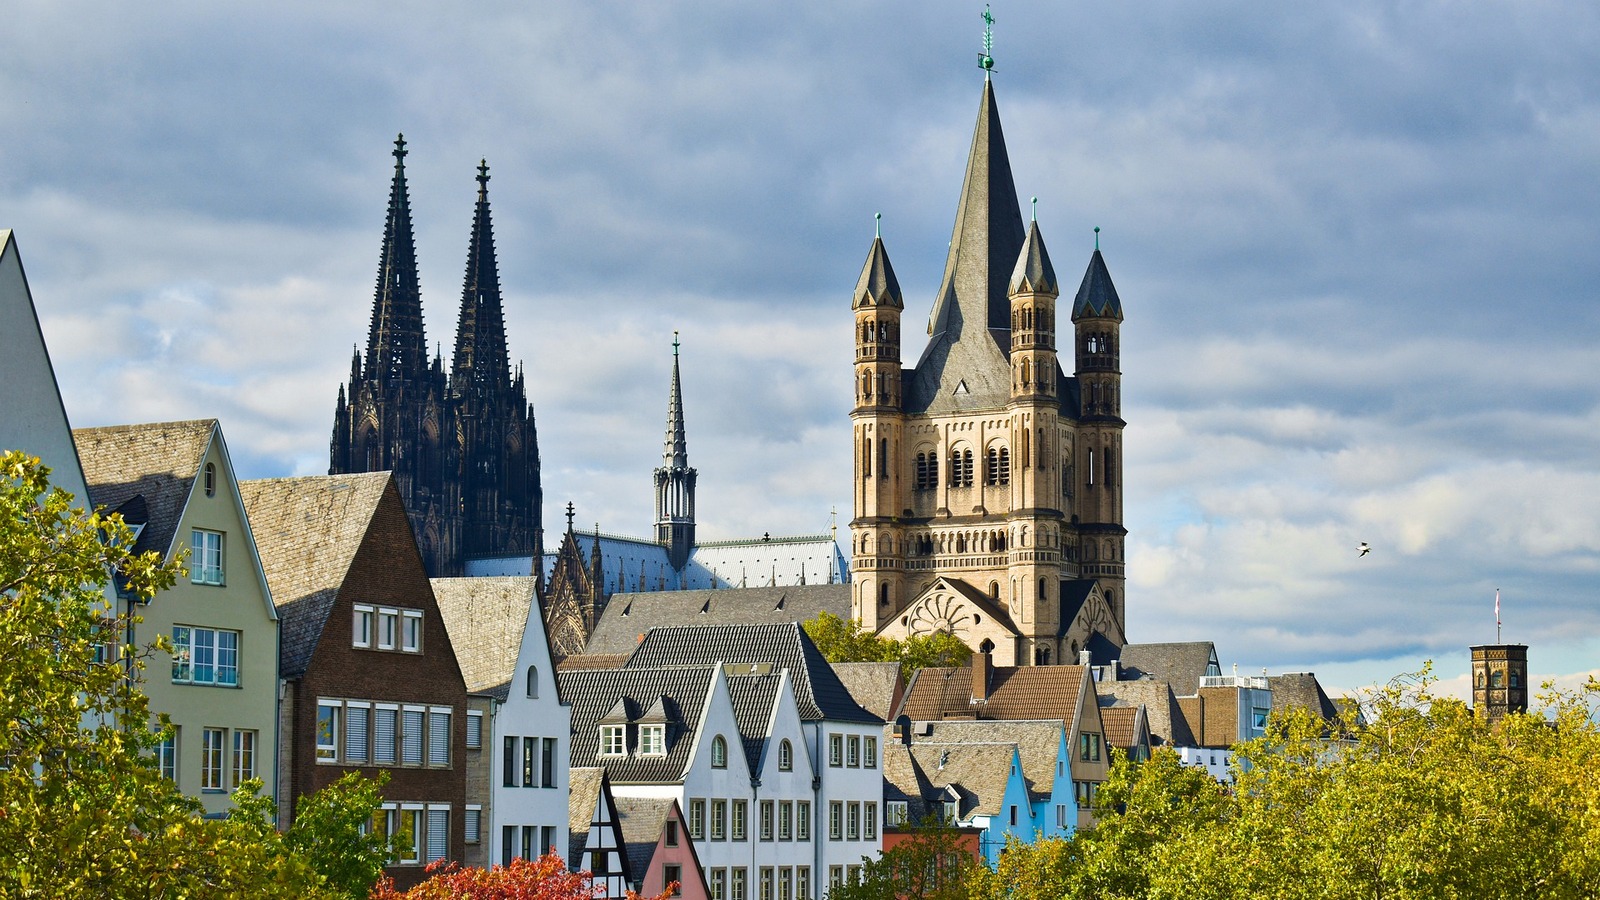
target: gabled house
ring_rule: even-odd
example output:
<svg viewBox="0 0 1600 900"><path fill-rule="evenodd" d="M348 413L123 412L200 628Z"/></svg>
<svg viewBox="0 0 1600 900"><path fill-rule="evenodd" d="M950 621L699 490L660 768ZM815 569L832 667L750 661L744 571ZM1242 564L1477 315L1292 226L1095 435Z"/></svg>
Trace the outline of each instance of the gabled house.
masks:
<svg viewBox="0 0 1600 900"><path fill-rule="evenodd" d="M669 798L619 797L615 802L625 843L630 875L630 888L644 896L652 896L664 892L670 884L678 884L671 896L694 900L707 900L711 898L703 868L697 856L695 842L687 836L683 813L676 800Z"/></svg>
<svg viewBox="0 0 1600 900"><path fill-rule="evenodd" d="M979 855L991 866L997 862L1008 838L1032 843L1041 826L1034 819L1032 801L1017 744L1003 741L1005 729L995 728L996 742L895 744L886 747L884 777L892 794L897 832L905 827L934 820L977 832Z"/></svg>
<svg viewBox="0 0 1600 900"><path fill-rule="evenodd" d="M0 451L17 450L37 457L51 469L51 484L72 494L81 504L88 505L87 487L29 285L21 261L15 235L10 229L0 229L0 383L6 386L0 397Z"/></svg>
<svg viewBox="0 0 1600 900"><path fill-rule="evenodd" d="M1102 705L1100 710L1108 747L1119 749L1134 762L1148 760L1151 750L1151 740L1146 707L1141 705Z"/></svg>
<svg viewBox="0 0 1600 900"><path fill-rule="evenodd" d="M376 823L388 832L411 837L388 870L401 887L421 881L424 866L435 860L464 858L467 691L446 627L436 604L401 497L390 472L372 473L247 481L239 485L281 621L280 788L280 821L292 821L296 801L354 771L372 776L385 769L390 775Z"/></svg>
<svg viewBox="0 0 1600 900"><path fill-rule="evenodd" d="M842 877L864 857L881 853L881 771L879 766L882 720L858 705L799 624L793 621L781 624L669 626L652 629L637 646L626 667L720 664L732 672L788 672L793 682L794 702L803 731L803 750L817 778L810 784L807 804L809 833L817 835L810 872Z"/></svg>
<svg viewBox="0 0 1600 900"><path fill-rule="evenodd" d="M975 653L966 667L923 668L914 674L895 717L898 726L902 718L911 724L955 720L994 721L1057 719L1065 723L1069 752L1069 770L1077 809L1066 816L1072 829L1092 824L1092 797L1105 780L1110 762L1090 666L992 666L988 653ZM996 724L997 739L1005 740L1003 727Z"/></svg>
<svg viewBox="0 0 1600 900"><path fill-rule="evenodd" d="M854 662L831 664L834 672L858 704L879 718L890 721L904 694L906 684L899 662Z"/></svg>
<svg viewBox="0 0 1600 900"><path fill-rule="evenodd" d="M158 766L185 793L197 798L208 815L222 815L232 807L230 793L247 779L262 778L267 796L276 796L279 622L221 429L215 420L206 420L82 429L73 432L94 506L120 514L139 533L133 550L157 552L166 561L186 557L187 575L134 611L144 620L127 639L145 643L162 634L172 640L173 654L152 659L144 684L152 712L167 714L173 728L158 750Z"/></svg>
<svg viewBox="0 0 1600 900"><path fill-rule="evenodd" d="M569 841L566 859L569 870L591 872L596 897L623 898L633 881L628 864L628 848L624 838L616 801L605 769L600 767L573 767L569 773ZM680 840L688 840L686 832L680 832Z"/></svg>
<svg viewBox="0 0 1600 900"><path fill-rule="evenodd" d="M1075 831L1078 815L1074 783L1071 774L1074 746L1068 724L1058 717L1054 719L990 721L951 719L887 726L885 730L885 744L896 741L905 746L924 744L982 744L1001 742L1015 744L1021 761L1023 778L1029 795L1031 829L1010 829L1023 843L1030 843L1037 838L1066 837ZM886 812L889 822L916 822L909 818L909 807L890 804Z"/></svg>
<svg viewBox="0 0 1600 900"><path fill-rule="evenodd" d="M478 817L489 843L487 859L505 865L515 858L534 859L554 848L564 855L568 842L570 743L570 709L559 696L553 656L533 576L432 579L432 586L469 690L488 699L487 720L478 718L481 751L468 749L468 757L488 756L490 765L467 769L475 777L468 783L468 797L488 795L489 817ZM469 711L469 738L474 727Z"/></svg>

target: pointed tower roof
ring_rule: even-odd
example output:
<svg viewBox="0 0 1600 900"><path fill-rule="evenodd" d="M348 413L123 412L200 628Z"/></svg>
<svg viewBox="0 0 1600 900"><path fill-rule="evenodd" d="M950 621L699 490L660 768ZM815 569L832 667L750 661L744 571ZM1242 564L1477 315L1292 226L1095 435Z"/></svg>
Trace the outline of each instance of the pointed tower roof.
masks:
<svg viewBox="0 0 1600 900"><path fill-rule="evenodd" d="M936 339L946 332L958 341L982 333L980 329L1003 331L1009 329L1009 306L1006 280L1025 241L1021 214L991 80L986 78L945 269L930 321L929 334Z"/></svg>
<svg viewBox="0 0 1600 900"><path fill-rule="evenodd" d="M458 393L476 392L479 396L494 396L505 389L511 378L508 360L503 312L487 187L490 176L486 161L480 161L477 178L478 192L464 283L452 369L452 387Z"/></svg>
<svg viewBox="0 0 1600 900"><path fill-rule="evenodd" d="M673 366L669 398L669 405L664 443L663 461L664 467L670 469L675 468L682 469L688 467L685 430L679 368L679 349L680 345L677 332L675 332L673 346Z"/></svg>
<svg viewBox="0 0 1600 900"><path fill-rule="evenodd" d="M423 380L429 370L420 298L420 290L404 166L405 142L401 134L395 141L395 166L370 328L366 372L368 377L378 380Z"/></svg>
<svg viewBox="0 0 1600 900"><path fill-rule="evenodd" d="M1110 318L1120 322L1124 318L1121 303L1098 245L1093 254L1073 304L1072 318L1074 322L1084 318Z"/></svg>
<svg viewBox="0 0 1600 900"><path fill-rule="evenodd" d="M1010 293L1031 292L1059 294L1058 282L1036 221L1032 221L1022 250L1012 271L1009 287Z"/></svg>
<svg viewBox="0 0 1600 900"><path fill-rule="evenodd" d="M875 237L853 295L853 309L865 306L886 306L896 309L904 309L904 304L899 284L880 236Z"/></svg>

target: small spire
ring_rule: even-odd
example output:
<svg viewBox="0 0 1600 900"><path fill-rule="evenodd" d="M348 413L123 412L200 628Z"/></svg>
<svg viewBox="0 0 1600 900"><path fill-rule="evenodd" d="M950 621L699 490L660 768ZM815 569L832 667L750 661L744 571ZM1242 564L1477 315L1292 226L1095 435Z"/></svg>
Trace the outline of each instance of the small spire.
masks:
<svg viewBox="0 0 1600 900"><path fill-rule="evenodd" d="M986 80L990 78L994 65L994 60L992 54L992 27L995 20L990 9L990 5L986 3L985 10L982 17L985 22L983 41L983 51L979 56L979 67L985 70Z"/></svg>
<svg viewBox="0 0 1600 900"><path fill-rule="evenodd" d="M566 516L568 523L568 530L570 533L573 529L573 523L575 516L574 504L569 501L566 508Z"/></svg>
<svg viewBox="0 0 1600 900"><path fill-rule="evenodd" d="M1101 230L1099 226L1095 226L1093 230L1095 236L1094 240L1095 244L1094 250L1098 251L1100 250L1099 241L1099 235Z"/></svg>
<svg viewBox="0 0 1600 900"><path fill-rule="evenodd" d="M875 238L881 238L881 222L882 216L881 212L875 213Z"/></svg>
<svg viewBox="0 0 1600 900"><path fill-rule="evenodd" d="M1037 212L1038 196L1031 197L1031 221L1036 222L1037 220Z"/></svg>

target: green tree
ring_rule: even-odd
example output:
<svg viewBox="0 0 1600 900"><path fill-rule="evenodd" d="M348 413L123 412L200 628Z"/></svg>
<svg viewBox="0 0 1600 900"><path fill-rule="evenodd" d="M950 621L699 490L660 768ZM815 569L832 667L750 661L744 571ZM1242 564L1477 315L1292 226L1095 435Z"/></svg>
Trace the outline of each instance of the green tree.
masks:
<svg viewBox="0 0 1600 900"><path fill-rule="evenodd" d="M382 802L381 789L389 778L386 770L373 779L365 778L358 772L349 772L335 783L299 800L293 824L283 836L285 850L301 859L323 878L328 889L338 895L359 899L364 897L383 874L384 866L395 850L381 830L370 827L374 811Z"/></svg>
<svg viewBox="0 0 1600 900"><path fill-rule="evenodd" d="M960 639L948 632L912 636L903 642L881 637L865 629L859 620L842 618L822 610L815 618L802 623L803 628L825 658L831 663L865 662L900 662L903 676L907 678L919 668L965 665L972 652Z"/></svg>
<svg viewBox="0 0 1600 900"><path fill-rule="evenodd" d="M902 665L902 674L909 678L910 674L919 669L929 667L958 667L966 665L972 654L972 649L959 638L950 632L940 631L925 635L914 635L899 643L899 659Z"/></svg>

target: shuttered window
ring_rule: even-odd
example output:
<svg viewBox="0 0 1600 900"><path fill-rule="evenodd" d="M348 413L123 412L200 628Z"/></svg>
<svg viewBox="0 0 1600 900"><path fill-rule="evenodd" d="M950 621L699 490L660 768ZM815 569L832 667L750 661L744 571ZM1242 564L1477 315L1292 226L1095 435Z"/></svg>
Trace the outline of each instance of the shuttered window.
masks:
<svg viewBox="0 0 1600 900"><path fill-rule="evenodd" d="M431 863L445 858L448 853L448 836L449 814L448 808L430 807L427 811L427 833L426 862Z"/></svg>
<svg viewBox="0 0 1600 900"><path fill-rule="evenodd" d="M347 704L345 747L345 761L349 763L366 763L369 759L368 741L370 709L365 705Z"/></svg>
<svg viewBox="0 0 1600 900"><path fill-rule="evenodd" d="M448 767L450 763L451 727L451 710L429 709L429 755L428 764L432 766Z"/></svg>
<svg viewBox="0 0 1600 900"><path fill-rule="evenodd" d="M424 710L416 708L403 708L402 713L402 765L423 765L424 739Z"/></svg>

